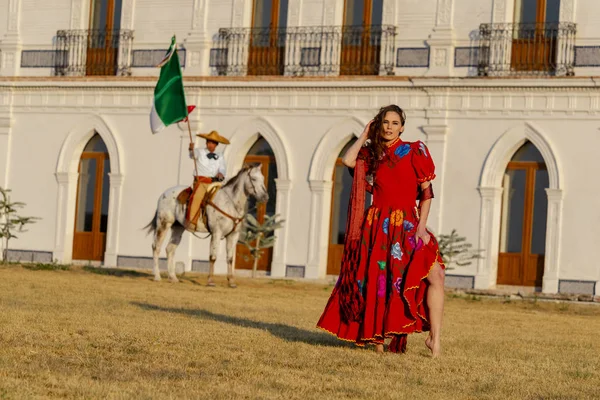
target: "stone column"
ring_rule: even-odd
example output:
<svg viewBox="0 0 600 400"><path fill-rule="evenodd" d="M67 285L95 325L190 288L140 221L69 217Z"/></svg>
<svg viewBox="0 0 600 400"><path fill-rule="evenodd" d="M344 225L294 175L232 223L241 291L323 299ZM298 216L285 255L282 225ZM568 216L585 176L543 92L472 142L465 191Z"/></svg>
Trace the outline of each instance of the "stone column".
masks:
<svg viewBox="0 0 600 400"><path fill-rule="evenodd" d="M119 231L121 202L122 194L123 174L113 173L109 173L109 185L110 189L108 211L108 220L106 238L106 245L104 259L104 266L109 267L116 267L117 265Z"/></svg>
<svg viewBox="0 0 600 400"><path fill-rule="evenodd" d="M212 46L212 41L207 31L207 23L209 4L209 0L194 0L192 14L192 26L187 38L183 42L186 49L186 57L185 74L189 76L206 76L210 75L210 50Z"/></svg>
<svg viewBox="0 0 600 400"><path fill-rule="evenodd" d="M70 263L72 259L73 240L75 216L77 180L79 175L77 172L61 172L55 174L58 186L56 223L55 238L55 244L53 252L53 260L62 263Z"/></svg>
<svg viewBox="0 0 600 400"><path fill-rule="evenodd" d="M328 239L332 185L332 181L313 181L309 182L311 192L310 217L308 244L308 253L305 278L316 279L326 278L327 265Z"/></svg>
<svg viewBox="0 0 600 400"><path fill-rule="evenodd" d="M453 26L454 0L437 0L437 4L436 21L434 29L427 42L430 48L430 64L426 75L431 76L451 76L454 69L454 41Z"/></svg>
<svg viewBox="0 0 600 400"><path fill-rule="evenodd" d="M21 0L8 0L7 31L0 43L0 76L16 76L20 75L21 54L22 47L20 35Z"/></svg>
<svg viewBox="0 0 600 400"><path fill-rule="evenodd" d="M495 287L497 280L497 276L499 244L499 228L501 209L501 197L503 188L499 187L478 187L481 198L480 233L478 248L483 250L483 258L479 259L477 265L477 273L475 277L475 289L487 289Z"/></svg>
<svg viewBox="0 0 600 400"><path fill-rule="evenodd" d="M290 195L292 187L292 180L275 179L277 193L276 212L281 219L285 220L283 227L276 231L275 234L277 238L273 250L273 257L271 265L271 277L286 277L286 257L287 243L289 228L289 217Z"/></svg>
<svg viewBox="0 0 600 400"><path fill-rule="evenodd" d="M545 257L542 290L545 293L558 293L559 283L559 267L562 224L563 191L560 189L554 189L548 188L546 190L548 198L546 241L545 247L546 251Z"/></svg>

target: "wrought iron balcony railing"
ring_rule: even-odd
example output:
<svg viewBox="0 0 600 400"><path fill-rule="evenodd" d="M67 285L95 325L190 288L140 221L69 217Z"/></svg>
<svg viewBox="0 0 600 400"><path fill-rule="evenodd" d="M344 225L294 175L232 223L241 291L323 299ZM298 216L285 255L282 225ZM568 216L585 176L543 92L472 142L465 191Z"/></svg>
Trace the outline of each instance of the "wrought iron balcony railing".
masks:
<svg viewBox="0 0 600 400"><path fill-rule="evenodd" d="M220 30L211 53L211 66L215 75L232 75L236 76L253 75L321 76L338 75L393 75L396 27L392 26L380 26L329 26L273 28L224 28Z"/></svg>
<svg viewBox="0 0 600 400"><path fill-rule="evenodd" d="M56 36L56 63L55 70L57 75L81 76L90 75L131 75L131 52L133 40L133 30L59 30Z"/></svg>
<svg viewBox="0 0 600 400"><path fill-rule="evenodd" d="M532 76L541 75L570 76L574 75L574 64L576 24L572 23L556 22L558 23L532 23L480 24L480 42L478 66L478 75L483 76Z"/></svg>

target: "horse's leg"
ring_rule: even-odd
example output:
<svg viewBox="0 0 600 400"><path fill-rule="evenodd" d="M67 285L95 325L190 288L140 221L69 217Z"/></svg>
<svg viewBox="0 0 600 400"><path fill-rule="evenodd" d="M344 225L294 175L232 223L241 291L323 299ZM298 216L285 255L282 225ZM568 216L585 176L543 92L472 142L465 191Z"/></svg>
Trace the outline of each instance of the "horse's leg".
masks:
<svg viewBox="0 0 600 400"><path fill-rule="evenodd" d="M219 238L221 234L218 230L212 230L210 243L209 260L209 272L207 284L209 286L216 286L213 279L214 273L214 267L217 256L218 249L219 245Z"/></svg>
<svg viewBox="0 0 600 400"><path fill-rule="evenodd" d="M228 269L228 273L227 277L228 279L229 287L233 288L237 287L234 276L234 266L236 249L236 245L238 241L239 236L239 232L232 232L226 239L227 263Z"/></svg>
<svg viewBox="0 0 600 400"><path fill-rule="evenodd" d="M175 264L174 257L175 251L181 241L185 229L182 225L178 224L174 224L171 228L171 237L169 243L166 248L167 257L168 261L168 274L170 282L178 282L175 271Z"/></svg>
<svg viewBox="0 0 600 400"><path fill-rule="evenodd" d="M153 252L153 258L154 262L153 267L154 280L159 281L161 280L159 268L159 256L161 247L164 240L167 232L170 227L168 224L161 220L159 216L158 218L156 230L154 234L154 238L152 246Z"/></svg>

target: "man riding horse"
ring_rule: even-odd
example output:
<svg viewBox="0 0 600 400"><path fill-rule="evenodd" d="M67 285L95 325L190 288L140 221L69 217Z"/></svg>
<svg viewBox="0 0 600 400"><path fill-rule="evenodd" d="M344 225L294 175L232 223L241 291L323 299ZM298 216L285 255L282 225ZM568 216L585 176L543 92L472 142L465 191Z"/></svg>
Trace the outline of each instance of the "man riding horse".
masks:
<svg viewBox="0 0 600 400"><path fill-rule="evenodd" d="M187 228L195 232L198 223L198 219L202 213L201 206L210 184L214 182L220 182L225 179L226 167L225 161L223 155L215 152L217 146L221 143L226 145L231 143L215 131L212 131L208 134L198 134L196 135L206 140L206 147L201 149L195 148L194 144L190 142L189 149L189 156L196 159L198 175L194 175L194 181L193 190L188 202L186 217Z"/></svg>

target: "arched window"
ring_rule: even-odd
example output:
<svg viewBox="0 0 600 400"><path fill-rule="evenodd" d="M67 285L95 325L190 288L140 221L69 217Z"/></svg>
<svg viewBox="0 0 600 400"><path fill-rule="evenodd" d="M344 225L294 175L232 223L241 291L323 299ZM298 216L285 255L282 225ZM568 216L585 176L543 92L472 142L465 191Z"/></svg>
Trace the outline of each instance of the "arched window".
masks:
<svg viewBox="0 0 600 400"><path fill-rule="evenodd" d="M96 133L86 145L80 159L79 168L73 249L73 260L93 260L102 261L104 256L108 218L110 161L107 148L100 135Z"/></svg>
<svg viewBox="0 0 600 400"><path fill-rule="evenodd" d="M543 275L546 236L547 198L545 191L549 186L549 177L543 157L534 145L528 141L516 152L508 165L503 179L502 213L497 284L532 286L541 287Z"/></svg>

